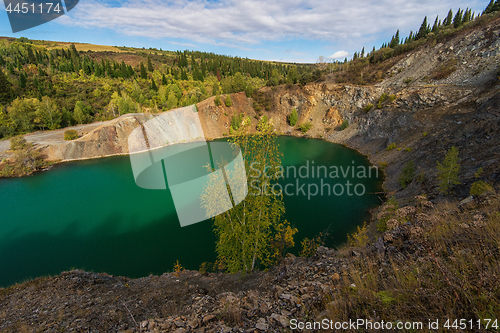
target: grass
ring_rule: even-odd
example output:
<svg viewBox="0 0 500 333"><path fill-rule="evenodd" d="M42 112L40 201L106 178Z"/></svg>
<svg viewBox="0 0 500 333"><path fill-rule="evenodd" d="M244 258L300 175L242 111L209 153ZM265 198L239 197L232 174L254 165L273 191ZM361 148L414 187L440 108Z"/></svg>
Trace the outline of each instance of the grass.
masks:
<svg viewBox="0 0 500 333"><path fill-rule="evenodd" d="M497 280L500 275L500 212L500 203L497 197L488 207L478 204L473 207L458 209L458 202L444 202L428 210L420 212L426 217L410 219L412 225L407 228L407 236L416 246L408 250L408 241L396 238L388 244L392 255L384 259L367 253L362 254L348 261L332 292L324 297L331 301L316 310L322 317L337 321L343 321L355 318L373 319L374 313L378 321L393 322L400 320L420 321L426 326L430 315L433 318L465 318L473 321L491 319L492 321L500 320L500 285ZM349 254L353 247L348 247L338 251L340 256ZM436 332L448 331L441 326Z"/></svg>
<svg viewBox="0 0 500 333"><path fill-rule="evenodd" d="M304 134L308 132L313 126L314 125L310 122L304 122L306 123L302 123L299 127L300 131Z"/></svg>
<svg viewBox="0 0 500 333"><path fill-rule="evenodd" d="M431 78L435 80L441 80L446 78L450 76L452 73L456 71L457 59L453 58L446 61L432 72Z"/></svg>

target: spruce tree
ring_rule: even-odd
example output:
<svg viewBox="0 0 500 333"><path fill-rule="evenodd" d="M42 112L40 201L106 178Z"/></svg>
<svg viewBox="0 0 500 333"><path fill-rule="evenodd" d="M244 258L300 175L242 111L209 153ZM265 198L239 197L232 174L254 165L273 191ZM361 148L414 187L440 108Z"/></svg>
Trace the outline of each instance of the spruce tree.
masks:
<svg viewBox="0 0 500 333"><path fill-rule="evenodd" d="M24 72L23 70L20 75L19 80L20 84L19 82L21 88L25 88L26 86L27 81L27 77L25 73Z"/></svg>
<svg viewBox="0 0 500 333"><path fill-rule="evenodd" d="M437 16L434 23L431 31L434 33L436 33L438 29L439 25L438 22L439 16Z"/></svg>
<svg viewBox="0 0 500 333"><path fill-rule="evenodd" d="M490 2L487 6L483 12L483 14L487 14L493 12L494 7L495 3L495 0L490 0Z"/></svg>
<svg viewBox="0 0 500 333"><path fill-rule="evenodd" d="M454 28L457 28L461 26L462 24L463 11L459 8L459 9L456 14L453 20L453 24Z"/></svg>
<svg viewBox="0 0 500 333"><path fill-rule="evenodd" d="M450 26L453 22L453 13L452 9L450 9L446 18L443 22L443 25L446 26Z"/></svg>
<svg viewBox="0 0 500 333"><path fill-rule="evenodd" d="M141 61L140 66L140 74L142 79L147 79L147 73L143 63Z"/></svg>
<svg viewBox="0 0 500 333"><path fill-rule="evenodd" d="M421 39L426 37L429 32L429 26L427 22L427 17L426 15L417 34L416 39Z"/></svg>
<svg viewBox="0 0 500 333"><path fill-rule="evenodd" d="M11 85L7 78L2 69L0 69L0 104L5 104L9 103L12 99L13 97L13 93Z"/></svg>
<svg viewBox="0 0 500 333"><path fill-rule="evenodd" d="M154 69L151 61L151 59L148 55L148 58L147 62L148 70L149 72L153 72Z"/></svg>

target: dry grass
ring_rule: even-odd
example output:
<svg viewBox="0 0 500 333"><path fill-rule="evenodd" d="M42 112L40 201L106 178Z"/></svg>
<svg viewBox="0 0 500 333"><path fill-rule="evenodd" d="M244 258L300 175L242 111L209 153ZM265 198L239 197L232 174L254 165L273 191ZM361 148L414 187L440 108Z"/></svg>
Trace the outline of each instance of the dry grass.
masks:
<svg viewBox="0 0 500 333"><path fill-rule="evenodd" d="M82 43L74 43L77 50L77 51L81 51L86 52L86 51L101 52L109 52L122 53L129 52L113 46L98 45ZM60 48L64 48L69 49L72 43L58 42L56 46L48 47L48 49Z"/></svg>
<svg viewBox="0 0 500 333"><path fill-rule="evenodd" d="M431 76L433 80L440 80L444 79L448 77L454 72L456 71L457 59L453 58L446 61L441 65L434 70Z"/></svg>
<svg viewBox="0 0 500 333"><path fill-rule="evenodd" d="M468 320L489 319L500 321L500 200L497 198L487 205L477 205L466 208L459 208L457 204L450 202L439 204L432 210L417 214L423 222L411 221L406 237L395 238L385 250L391 254L383 259L367 253L349 261L332 295L327 295L329 302L325 306L324 316L334 321L343 321L355 318L361 318L387 322L399 320L421 321L426 325L429 319L459 319L464 318Z"/></svg>

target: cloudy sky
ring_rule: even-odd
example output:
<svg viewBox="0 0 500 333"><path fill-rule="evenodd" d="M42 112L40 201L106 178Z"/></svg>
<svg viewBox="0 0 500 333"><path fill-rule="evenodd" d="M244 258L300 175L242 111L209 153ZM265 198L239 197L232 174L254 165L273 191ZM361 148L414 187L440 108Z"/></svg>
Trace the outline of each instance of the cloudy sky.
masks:
<svg viewBox="0 0 500 333"><path fill-rule="evenodd" d="M174 0L170 1L150 0L103 1L80 0L79 4L66 15L44 25L14 34L10 27L5 7L0 4L0 35L5 36L62 41L81 42L106 45L161 48L165 50L196 50L255 59L300 62L315 62L320 56L343 59L364 47L368 50L385 42L400 28L402 37L407 36L410 30L417 30L426 14L432 25L437 14L443 19L451 8L455 10L468 7L479 14L490 0L355 0L351 1L329 0L259 0L253 1L219 0Z"/></svg>

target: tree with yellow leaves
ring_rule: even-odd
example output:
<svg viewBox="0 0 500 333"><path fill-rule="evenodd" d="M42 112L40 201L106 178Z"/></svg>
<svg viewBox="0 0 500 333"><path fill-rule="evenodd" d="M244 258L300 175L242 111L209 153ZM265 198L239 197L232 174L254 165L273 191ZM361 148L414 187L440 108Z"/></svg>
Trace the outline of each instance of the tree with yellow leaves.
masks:
<svg viewBox="0 0 500 333"><path fill-rule="evenodd" d="M248 184L248 194L244 200L230 210L213 218L214 227L217 237L216 249L218 256L218 261L224 261L224 266L228 272L250 272L261 266L266 267L277 262L284 255L287 248L294 246L293 236L298 230L291 227L283 217L285 210L282 192L272 191L272 185L276 183L280 177L277 173L268 170L278 170L281 165L281 154L275 141L276 135L273 124L265 118L260 121L256 135L250 135L251 118L246 117L239 128L231 139L234 144L241 148ZM207 187L202 197L202 203L208 209L221 200L217 194L222 192L220 179L216 179L216 173L212 173L214 178ZM226 170L229 179L238 175ZM233 170L240 170L237 165Z"/></svg>

